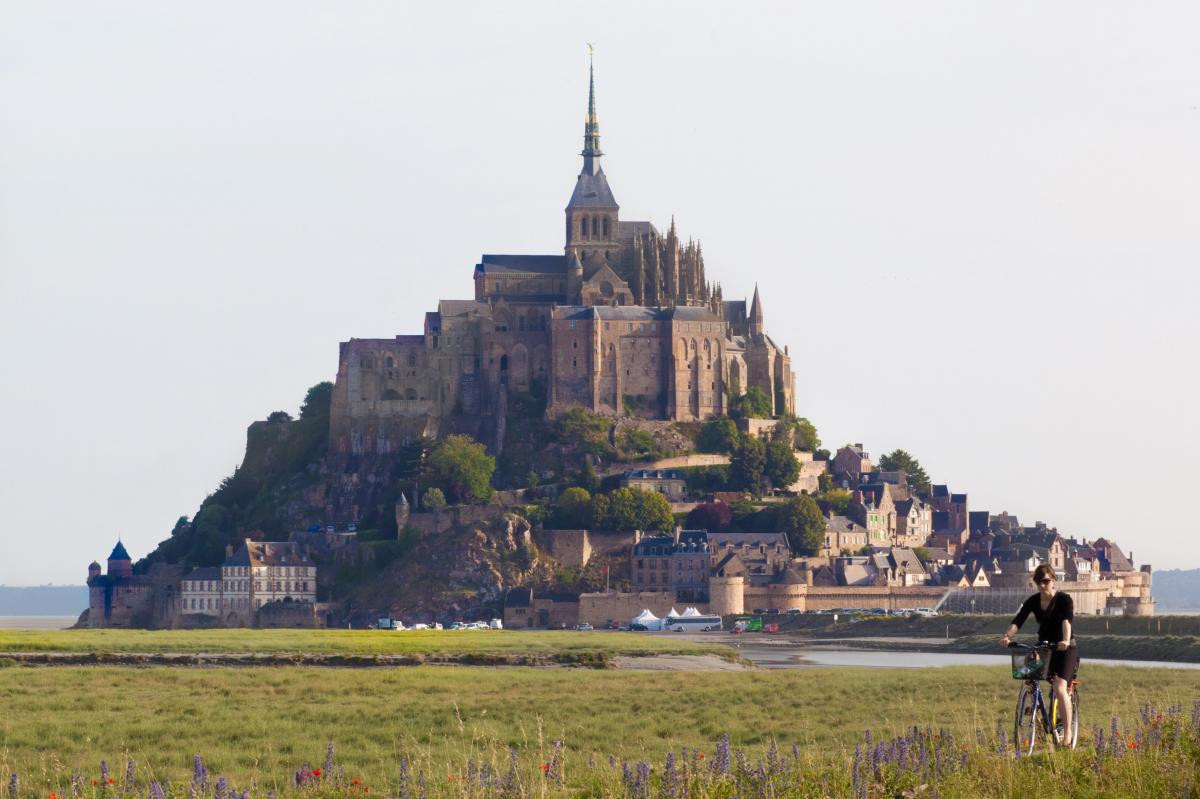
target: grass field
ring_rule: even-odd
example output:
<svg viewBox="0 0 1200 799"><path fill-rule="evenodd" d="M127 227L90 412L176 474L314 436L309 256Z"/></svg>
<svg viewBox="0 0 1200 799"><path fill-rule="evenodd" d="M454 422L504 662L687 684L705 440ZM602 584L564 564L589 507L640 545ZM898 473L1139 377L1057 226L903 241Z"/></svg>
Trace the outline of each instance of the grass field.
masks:
<svg viewBox="0 0 1200 799"><path fill-rule="evenodd" d="M940 780L940 796L997 795L1179 795L1200 766L1200 745L1190 731L1178 749L1162 754L1124 753L1143 707L1181 706L1180 723L1187 723L1200 692L1200 673L1188 671L1092 667L1083 686L1084 730L1110 730L1114 714L1123 733L1121 751L1105 760L1086 748L1095 735L1087 732L1083 750L1020 761L995 755L997 725L1007 730L1016 686L1003 668L955 667L925 670L833 669L729 673L638 672L519 668L431 667L388 669L19 667L0 668L0 774L19 773L21 797L70 796L69 775L84 775L82 796L98 795L89 785L105 757L119 780L129 759L136 760L138 781L169 780L182 797L198 753L210 771L257 797L288 789L298 767L323 763L327 743L333 742L346 777L338 796L372 785L377 793L405 796L397 782L402 758L427 781L428 795L513 796L478 781L477 766L487 761L493 775L508 768L510 746L518 753L523 795L672 795L664 781L651 788L632 786L617 763L646 761L649 774L661 775L667 753L718 756L715 743L727 732L735 749L748 748L747 784L731 787L697 785L690 795L810 795L856 795L849 765L866 729L879 742L915 726L949 734L970 749L968 766ZM784 753L797 743L796 780L790 789L754 787L754 764L774 740ZM885 770L874 797L929 778ZM563 783L545 780L552 763ZM553 740L565 742L556 756ZM463 774L477 774L469 787Z"/></svg>
<svg viewBox="0 0 1200 799"><path fill-rule="evenodd" d="M553 656L566 662L619 655L716 653L731 658L732 650L720 644L695 644L668 637L613 632L533 631L401 631L341 630L261 630L239 629L150 631L146 630L86 629L82 630L0 630L0 656L7 652L187 654L192 653L218 654L227 653L370 656L407 656L460 658L470 656L502 659L506 656Z"/></svg>

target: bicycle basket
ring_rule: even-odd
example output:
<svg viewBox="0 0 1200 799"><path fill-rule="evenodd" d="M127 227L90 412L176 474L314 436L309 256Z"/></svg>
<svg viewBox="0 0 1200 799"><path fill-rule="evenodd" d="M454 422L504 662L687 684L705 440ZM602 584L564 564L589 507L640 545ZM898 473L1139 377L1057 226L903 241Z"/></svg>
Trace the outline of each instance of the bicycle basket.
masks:
<svg viewBox="0 0 1200 799"><path fill-rule="evenodd" d="M1012 678L1022 680L1039 680L1044 679L1049 665L1050 649L1044 647L1033 650L1024 650L1012 653Z"/></svg>

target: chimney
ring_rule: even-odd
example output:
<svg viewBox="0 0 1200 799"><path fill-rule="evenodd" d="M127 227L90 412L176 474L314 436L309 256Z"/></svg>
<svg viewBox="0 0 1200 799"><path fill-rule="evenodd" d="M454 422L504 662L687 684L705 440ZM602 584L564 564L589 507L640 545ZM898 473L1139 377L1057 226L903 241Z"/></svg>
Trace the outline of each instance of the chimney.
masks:
<svg viewBox="0 0 1200 799"><path fill-rule="evenodd" d="M676 524L673 531L673 538L674 544L678 545L681 541L681 537L682 527Z"/></svg>
<svg viewBox="0 0 1200 799"><path fill-rule="evenodd" d="M233 548L232 544L226 544L225 549L225 553L226 559L231 558L233 554Z"/></svg>

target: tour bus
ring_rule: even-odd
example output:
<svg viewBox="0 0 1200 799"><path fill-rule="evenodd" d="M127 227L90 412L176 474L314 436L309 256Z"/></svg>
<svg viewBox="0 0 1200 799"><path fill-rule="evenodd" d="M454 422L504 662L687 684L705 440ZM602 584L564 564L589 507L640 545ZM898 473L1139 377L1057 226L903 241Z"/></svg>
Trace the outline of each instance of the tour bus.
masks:
<svg viewBox="0 0 1200 799"><path fill-rule="evenodd" d="M674 632L697 631L713 631L722 629L722 618L718 615L697 615L695 616L685 616L663 618L664 628Z"/></svg>

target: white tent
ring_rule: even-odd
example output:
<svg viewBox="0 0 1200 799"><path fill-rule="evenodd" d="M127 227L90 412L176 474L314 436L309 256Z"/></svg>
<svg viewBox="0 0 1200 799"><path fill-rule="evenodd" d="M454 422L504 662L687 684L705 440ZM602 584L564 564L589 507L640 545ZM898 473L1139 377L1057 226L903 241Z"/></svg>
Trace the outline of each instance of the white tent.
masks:
<svg viewBox="0 0 1200 799"><path fill-rule="evenodd" d="M647 609L644 609L639 615L632 620L631 624L643 625L648 630L662 630L662 621Z"/></svg>
<svg viewBox="0 0 1200 799"><path fill-rule="evenodd" d="M702 614L694 607L687 607L681 616L687 618L701 616Z"/></svg>
<svg viewBox="0 0 1200 799"><path fill-rule="evenodd" d="M681 615L672 607L666 615L666 618L677 618Z"/></svg>

